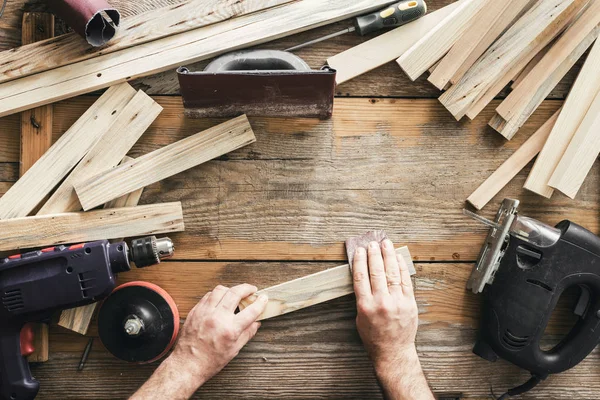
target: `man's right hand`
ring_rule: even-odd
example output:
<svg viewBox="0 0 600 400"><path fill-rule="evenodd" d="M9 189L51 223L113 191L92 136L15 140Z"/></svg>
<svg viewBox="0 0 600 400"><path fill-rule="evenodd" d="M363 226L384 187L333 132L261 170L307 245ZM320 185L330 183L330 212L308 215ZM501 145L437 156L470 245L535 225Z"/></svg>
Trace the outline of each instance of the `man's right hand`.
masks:
<svg viewBox="0 0 600 400"><path fill-rule="evenodd" d="M388 398L399 399L433 399L420 365L415 344L418 322L418 311L408 266L402 257L396 254L393 243L386 239L381 246L376 241L369 244L368 249L358 248L354 256L353 267L354 288L357 300L357 328L366 349L374 365L378 377Z"/></svg>

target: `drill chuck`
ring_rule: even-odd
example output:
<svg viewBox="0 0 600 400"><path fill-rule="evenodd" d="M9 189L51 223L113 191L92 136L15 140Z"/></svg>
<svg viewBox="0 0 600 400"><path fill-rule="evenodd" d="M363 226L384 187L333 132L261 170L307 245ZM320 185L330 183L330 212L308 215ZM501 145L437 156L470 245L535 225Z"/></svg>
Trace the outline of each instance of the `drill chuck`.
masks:
<svg viewBox="0 0 600 400"><path fill-rule="evenodd" d="M135 264L137 268L142 268L157 264L162 260L173 256L174 250L173 242L167 237L158 239L154 236L150 236L144 238L136 239L132 241L130 252L130 258Z"/></svg>

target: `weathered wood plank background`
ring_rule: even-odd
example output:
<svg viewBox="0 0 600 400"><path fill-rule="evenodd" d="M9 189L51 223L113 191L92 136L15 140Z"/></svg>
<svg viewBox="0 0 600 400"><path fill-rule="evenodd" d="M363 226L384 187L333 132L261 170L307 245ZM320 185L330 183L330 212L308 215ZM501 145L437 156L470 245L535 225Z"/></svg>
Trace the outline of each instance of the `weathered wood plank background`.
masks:
<svg viewBox="0 0 600 400"><path fill-rule="evenodd" d="M257 143L145 189L141 204L182 200L187 231L173 236L177 247L176 260L122 277L122 281L140 279L158 283L173 295L184 317L202 295L219 283L229 285L246 282L265 287L344 263L343 240L371 228L385 228L396 243L409 245L417 264L416 293L420 311L418 346L425 371L435 393L442 398L489 398L491 386L497 394L524 381L528 375L503 362L488 363L470 353L476 335L481 298L466 292L465 284L486 230L460 214L467 196L558 108L568 92L581 63L573 69L513 141L507 142L485 125L494 113L491 106L476 121L457 123L434 99L439 93L423 79L412 84L393 63L339 87L332 121L264 118L250 119L257 136ZM229 367L198 392L196 398L381 398L373 373L354 326L355 306L351 296L265 322L256 338ZM84 372L76 372L80 357L88 339L51 326L50 362L31 367L42 383L39 399L101 399L126 398L151 374L156 365L132 366L113 359L97 340ZM598 190L600 171L596 165L575 202L557 194L550 202L523 191L524 171L482 212L490 218L503 197L517 197L523 201L523 213L553 224L566 217L596 232L600 231ZM135 86L152 93L165 110L130 153L134 158L221 122L217 120L191 120L184 118L174 71L136 81ZM560 376L551 377L525 399L594 399L600 389L600 356L596 350L582 365ZM19 123L15 115L0 120L0 193L4 193L18 177ZM9 1L5 16L0 19L0 46L4 49L19 45L22 9L45 9L43 2ZM299 54L314 67L321 67L326 58L368 39L348 35L302 50ZM56 139L93 103L95 96L84 96L55 104L54 134ZM282 49L350 25L347 21L271 43L263 48ZM112 0L127 15L178 1L174 0ZM548 331L550 343L565 332L572 321L564 301ZM429 0L430 9L438 9L452 0Z"/></svg>

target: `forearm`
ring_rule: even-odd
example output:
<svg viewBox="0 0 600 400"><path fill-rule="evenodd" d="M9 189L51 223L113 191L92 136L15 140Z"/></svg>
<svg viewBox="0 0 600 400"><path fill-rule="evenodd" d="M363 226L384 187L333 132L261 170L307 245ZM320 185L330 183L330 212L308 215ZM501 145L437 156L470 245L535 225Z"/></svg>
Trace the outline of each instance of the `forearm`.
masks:
<svg viewBox="0 0 600 400"><path fill-rule="evenodd" d="M130 400L169 399L177 400L182 399L188 399L204 384L206 380L197 374L197 371L191 371L180 364L172 355L164 361L156 370L149 380L130 398Z"/></svg>
<svg viewBox="0 0 600 400"><path fill-rule="evenodd" d="M375 365L377 376L387 399L400 400L428 400L435 399L429 387L421 366L416 350L412 348L387 360Z"/></svg>

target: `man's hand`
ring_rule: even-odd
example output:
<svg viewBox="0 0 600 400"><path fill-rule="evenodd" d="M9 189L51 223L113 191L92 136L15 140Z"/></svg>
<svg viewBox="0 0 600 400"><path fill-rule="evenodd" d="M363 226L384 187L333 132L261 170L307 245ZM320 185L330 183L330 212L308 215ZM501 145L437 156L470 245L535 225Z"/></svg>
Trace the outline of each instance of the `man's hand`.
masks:
<svg viewBox="0 0 600 400"><path fill-rule="evenodd" d="M357 328L366 349L374 365L378 377L388 398L417 399L429 399L433 398L422 371L415 347L415 341L418 325L418 311L409 270L403 258L396 254L393 243L386 239L381 246L376 242L370 243L368 249L358 248L354 256L353 269L354 287L357 299Z"/></svg>
<svg viewBox="0 0 600 400"><path fill-rule="evenodd" d="M202 385L224 368L255 335L261 324L256 321L265 308L268 300L263 294L255 302L237 314L234 314L241 300L257 292L257 288L246 283L232 288L218 286L211 292L207 293L190 312L184 325L177 344L171 355L166 359L153 376L132 398L148 399L153 398L189 398Z"/></svg>

